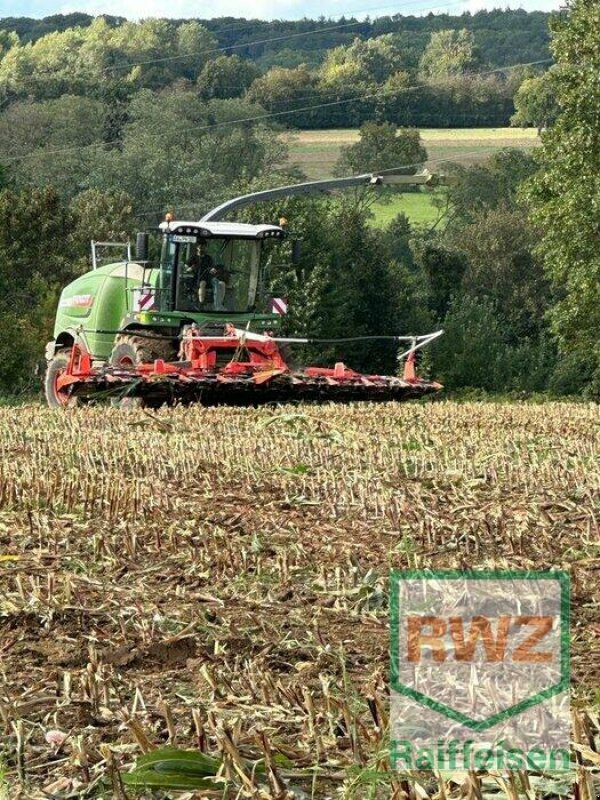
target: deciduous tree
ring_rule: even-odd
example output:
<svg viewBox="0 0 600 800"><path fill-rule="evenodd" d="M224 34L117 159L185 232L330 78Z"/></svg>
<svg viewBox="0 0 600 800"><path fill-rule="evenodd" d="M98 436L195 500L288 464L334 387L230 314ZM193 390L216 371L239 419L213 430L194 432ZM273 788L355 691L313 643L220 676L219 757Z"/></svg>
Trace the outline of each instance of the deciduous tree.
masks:
<svg viewBox="0 0 600 800"><path fill-rule="evenodd" d="M540 171L530 185L528 195L533 205L532 219L543 229L539 250L549 276L561 296L552 311L553 327L560 337L563 350L593 367L595 377L590 384L590 391L600 394L600 212L600 40L600 5L590 0L572 0L567 16L554 22L552 48L557 61L556 88L561 111L554 125L543 136L543 145L539 154Z"/></svg>
<svg viewBox="0 0 600 800"><path fill-rule="evenodd" d="M221 55L207 62L198 76L197 85L200 96L205 99L224 99L242 96L260 75L260 70L251 62L236 55L230 56Z"/></svg>
<svg viewBox="0 0 600 800"><path fill-rule="evenodd" d="M542 75L530 78L523 81L516 94L514 100L516 112L511 119L511 125L515 126L526 127L532 126L537 128L539 134L554 123L560 111L558 103L556 88L556 69L550 69Z"/></svg>
<svg viewBox="0 0 600 800"><path fill-rule="evenodd" d="M357 174L402 167L401 172L415 173L427 159L427 152L423 144L418 130L410 129L398 129L395 124L387 122L379 123L369 122L362 125L360 129L360 139L356 143L342 148L336 170L338 174Z"/></svg>
<svg viewBox="0 0 600 800"><path fill-rule="evenodd" d="M422 56L419 65L419 77L424 80L434 80L463 74L474 71L480 65L480 58L472 32L464 28L459 30L448 29L432 33L429 43Z"/></svg>

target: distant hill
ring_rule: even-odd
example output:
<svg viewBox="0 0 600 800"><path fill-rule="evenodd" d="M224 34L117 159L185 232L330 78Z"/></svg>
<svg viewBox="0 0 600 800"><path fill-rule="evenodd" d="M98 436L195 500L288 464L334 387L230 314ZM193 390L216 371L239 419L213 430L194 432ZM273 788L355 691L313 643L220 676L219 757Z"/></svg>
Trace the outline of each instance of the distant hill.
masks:
<svg viewBox="0 0 600 800"><path fill-rule="evenodd" d="M24 17L10 17L0 18L0 30L17 33L22 42L32 42L52 32L61 32L69 28L78 27L87 27L95 18L85 13L74 12L66 15L58 14L39 19ZM124 20L124 18L105 16L108 22L115 25Z"/></svg>
<svg viewBox="0 0 600 800"><path fill-rule="evenodd" d="M350 43L357 37L368 39L388 33L402 34L406 42L406 47L418 54L423 51L432 32L452 28L465 28L472 31L484 62L492 67L498 67L544 59L549 55L548 12L497 9L456 15L430 13L424 16L404 16L399 14L360 21L353 18L285 20L265 21L231 17L225 17L199 21L214 34L222 48L235 46L237 55L257 61L264 70L273 65L295 66L303 61L313 66L321 61L326 51L336 46ZM34 41L51 32L90 25L94 17L84 13L73 13L65 15L55 15L39 19L23 17L8 17L0 19L0 31L15 31L23 42ZM309 36L265 42L264 40L319 30L323 31ZM104 17L111 26L121 24L125 18L110 16ZM176 23L185 20L171 20Z"/></svg>

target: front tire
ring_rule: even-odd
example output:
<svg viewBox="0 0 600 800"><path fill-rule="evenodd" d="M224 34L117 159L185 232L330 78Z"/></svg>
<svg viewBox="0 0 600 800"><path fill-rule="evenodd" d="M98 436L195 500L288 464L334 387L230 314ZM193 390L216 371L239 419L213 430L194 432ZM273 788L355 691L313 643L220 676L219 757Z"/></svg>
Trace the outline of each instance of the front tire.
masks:
<svg viewBox="0 0 600 800"><path fill-rule="evenodd" d="M112 366L126 368L153 362L158 359L169 361L175 360L176 354L172 340L138 336L134 334L122 334L116 337L109 361Z"/></svg>
<svg viewBox="0 0 600 800"><path fill-rule="evenodd" d="M45 393L48 404L50 408L64 408L70 405L75 405L78 399L71 396L70 388L59 390L57 384L58 380L67 370L71 352L69 349L61 349L56 351L52 359L48 362L45 379Z"/></svg>

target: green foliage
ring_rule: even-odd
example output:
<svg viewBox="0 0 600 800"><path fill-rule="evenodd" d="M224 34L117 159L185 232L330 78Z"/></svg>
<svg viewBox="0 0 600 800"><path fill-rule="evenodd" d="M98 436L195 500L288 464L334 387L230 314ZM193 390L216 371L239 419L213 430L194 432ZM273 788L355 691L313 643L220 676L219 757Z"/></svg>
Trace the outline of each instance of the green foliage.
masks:
<svg viewBox="0 0 600 800"><path fill-rule="evenodd" d="M355 91L367 90L383 83L391 76L406 69L407 65L405 56L398 46L396 37L390 33L367 41L358 38L348 47L338 47L329 51L319 71L320 83L327 88L344 88L351 84Z"/></svg>
<svg viewBox="0 0 600 800"><path fill-rule="evenodd" d="M302 254L299 262L283 270L274 263L270 270L270 282L274 292L288 295L290 312L286 321L290 331L318 338L340 338L364 335L387 334L404 330L409 321L416 325L420 321L414 316L409 320L402 317L411 304L409 297L399 297L404 290L412 291L410 277L405 276L399 263L391 260L385 240L368 225L368 210L358 197L348 196L337 200L309 200L297 198L271 211L271 218L279 211L288 218L294 235L302 240ZM326 364L342 360L356 368L392 372L396 369L396 348L379 342L325 346L301 354L295 350L293 355L304 360ZM281 255L276 255L277 263L284 261Z"/></svg>
<svg viewBox="0 0 600 800"><path fill-rule="evenodd" d="M358 174L402 167L401 171L409 174L417 171L427 159L427 153L417 130L398 130L395 124L370 122L362 125L360 129L360 140L354 144L342 148L336 170L337 174Z"/></svg>
<svg viewBox="0 0 600 800"><path fill-rule="evenodd" d="M17 187L53 185L61 194L71 195L88 187L90 179L90 145L101 142L107 119L107 110L102 102L93 98L65 95L57 99L35 103L23 101L13 104L0 115L0 150L5 156L12 176Z"/></svg>
<svg viewBox="0 0 600 800"><path fill-rule="evenodd" d="M139 89L160 90L188 86L197 80L202 99L239 97L251 88L251 99L289 124L304 127L351 127L376 118L404 126L453 126L506 125L513 111L512 98L517 87L510 75L478 78L471 73L479 64L480 45L491 65L526 60L532 46L538 58L546 55L542 20L546 16L516 12L483 13L471 17L389 18L354 23L343 19L338 31L317 32L319 26L337 29L329 20L262 23L224 24L225 20L179 21L148 19L135 23L104 16L93 19L82 14L50 18L39 23L7 19L0 22L0 102L7 104L26 99L37 101L59 98L67 94L104 101L109 115L105 141L118 140L129 98ZM519 30L514 53L506 53L500 31L509 29L511 41L516 32L509 22L518 16ZM416 92L406 92L425 75L432 83ZM234 48L235 55L220 54L219 47ZM302 114L284 114L299 107L305 109ZM453 21L462 25L460 31L452 27ZM529 28L534 39L525 37Z"/></svg>
<svg viewBox="0 0 600 800"><path fill-rule="evenodd" d="M41 357L55 310L58 287L70 274L69 252L70 216L61 204L57 193L51 189L37 190L25 193L17 193L6 190L0 193L0 311L2 318L2 329L0 333L0 362L2 366L0 382L0 389L5 392L19 391L33 385L36 365Z"/></svg>
<svg viewBox="0 0 600 800"><path fill-rule="evenodd" d="M0 30L0 59L13 47L19 44L19 38L17 34L12 31Z"/></svg>
<svg viewBox="0 0 600 800"><path fill-rule="evenodd" d="M116 86L160 88L179 78L195 79L215 47L215 40L209 32L195 20L178 25L166 20L148 19L138 23L128 22L113 28L104 17L97 17L87 28L69 28L61 32L48 33L33 44L14 44L0 61L0 85L8 98L32 97L39 100L57 98L66 93L102 97Z"/></svg>
<svg viewBox="0 0 600 800"><path fill-rule="evenodd" d="M2 297L6 303L9 292L14 296L8 301L13 307L17 297L23 298L25 307L31 301L26 289L37 276L45 279L64 278L69 272L69 254L65 246L71 233L71 220L55 190L47 188L21 193L6 190L0 194L0 278L3 288Z"/></svg>
<svg viewBox="0 0 600 800"><path fill-rule="evenodd" d="M12 32L24 43L34 42L51 32L61 32L74 27L86 27L92 24L94 17L84 13L75 12L68 14L56 14L41 19L22 17L5 17L0 20L0 29L5 33ZM104 19L112 26L123 23L125 19L104 14Z"/></svg>
<svg viewBox="0 0 600 800"><path fill-rule="evenodd" d="M479 77L475 74L453 75L440 80L415 94L411 111L413 124L418 125L434 124L441 127L494 127L507 125L513 108L513 92L509 80L497 75Z"/></svg>
<svg viewBox="0 0 600 800"><path fill-rule="evenodd" d="M491 299L474 297L468 294L461 294L453 301L444 322L445 333L434 346L433 371L449 390L462 390L466 388L476 388L494 393L505 392L537 393L550 390L555 394L577 394L582 388L575 380L560 380L569 370L558 361L555 343L547 333L540 336L512 341L506 322Z"/></svg>
<svg viewBox="0 0 600 800"><path fill-rule="evenodd" d="M347 17L338 20L332 19L265 20L224 17L199 21L216 37L219 47L236 46L236 52L243 57L261 62L265 69L274 65L294 67L301 63L317 66L326 51L341 45L349 45L358 36L367 39L392 33L398 40L409 62L415 67L432 33L442 28L466 28L472 32L485 62L493 66L532 61L548 57L548 13L497 8L493 10L455 16L447 14L404 16L395 13L364 20ZM23 42L35 41L52 31L63 31L69 28L90 26L95 19L87 14L75 13L38 19L5 17L0 22L0 30L15 32ZM105 15L104 19L111 28L124 23L125 19ZM291 61L293 55L301 60ZM311 35L299 36L309 31Z"/></svg>
<svg viewBox="0 0 600 800"><path fill-rule="evenodd" d="M317 337L326 338L384 334L399 329L398 310L394 300L393 286L386 254L377 234L368 226L365 211L349 199L332 206L323 222L323 233L326 238L321 256L313 267L306 286L307 312L306 327ZM327 359L346 360L355 367L375 371L395 371L395 348L379 344L360 343L335 348L335 352L323 352L322 357Z"/></svg>
<svg viewBox="0 0 600 800"><path fill-rule="evenodd" d="M275 67L263 76L254 81L248 92L248 99L258 104L270 113L279 114L287 110L308 107L315 103L316 93L316 78L305 65L292 69L281 67ZM294 124L293 118L290 123Z"/></svg>
<svg viewBox="0 0 600 800"><path fill-rule="evenodd" d="M244 185L285 160L286 146L264 128L250 122L264 113L260 107L240 99L202 101L194 91L179 89L157 93L147 89L137 92L130 102L118 143L102 146L102 128L106 121L105 106L93 98L66 97L36 104L17 103L0 116L0 147L15 155L25 155L10 162L10 174L18 188L52 185L68 200L89 189L111 193L126 192L132 200L137 214L162 213L170 206L191 214L207 209L228 194L227 187ZM249 120L244 124L234 124L240 120Z"/></svg>
<svg viewBox="0 0 600 800"><path fill-rule="evenodd" d="M556 348L548 329L546 313L553 299L552 290L534 253L539 232L528 222L526 209L518 194L519 185L532 173L534 166L530 157L516 151L501 151L486 164L458 170L461 182L448 190L450 220L438 242L426 244L421 259L430 280L431 305L441 317L448 312L442 324L451 333L439 347L446 358L449 348L457 341L458 360L455 367L449 368L447 379L453 387L476 386L488 389L502 385L505 390L542 391L546 389L556 363ZM473 369L469 368L461 353L466 353L470 334L477 334L471 343L474 350ZM490 378L484 380L481 375L486 358L490 359Z"/></svg>
<svg viewBox="0 0 600 800"><path fill-rule="evenodd" d="M532 253L537 240L536 231L529 225L523 209L512 209L502 205L490 210L482 210L474 214L471 223L456 226L446 235L446 242L452 241L457 252L464 254L467 264L460 286L461 291L473 297L487 297L494 302L498 311L507 324L510 338L516 340L524 336L535 336L544 326L544 315L550 300L550 292L539 261Z"/></svg>
<svg viewBox="0 0 600 800"><path fill-rule="evenodd" d="M423 240L416 242L416 257L427 281L430 308L439 319L443 318L446 314L452 297L460 292L460 287L467 265L464 255L432 240L428 236Z"/></svg>
<svg viewBox="0 0 600 800"><path fill-rule="evenodd" d="M74 229L72 237L78 249L94 240L101 241L127 241L136 227L132 197L123 192L102 192L97 189L89 189L78 194L70 204L70 211L72 216Z"/></svg>
<svg viewBox="0 0 600 800"><path fill-rule="evenodd" d="M265 54L255 59L253 62L260 69L261 73L265 73L274 67L281 67L293 69L304 64L312 70L318 69L326 54L327 50L306 50L295 47L284 47L280 50L274 50L265 52ZM293 39L291 44L294 45Z"/></svg>
<svg viewBox="0 0 600 800"><path fill-rule="evenodd" d="M556 343L548 331L543 331L540 335L522 339L515 343L507 345L507 357L510 368L510 377L507 384L510 390L524 392L529 394L553 391L552 381L559 362ZM566 392L561 392L554 389L554 394L566 394Z"/></svg>
<svg viewBox="0 0 600 800"><path fill-rule="evenodd" d="M507 149L494 154L485 164L469 166L465 168L457 164L450 165L449 169L459 178L457 184L449 189L449 200L453 210L453 218L461 224L472 222L476 214L494 209L501 205L511 209L519 207L518 196L519 186L535 172L535 162L532 156L522 151L514 149Z"/></svg>
<svg viewBox="0 0 600 800"><path fill-rule="evenodd" d="M135 768L130 772L121 774L121 779L126 786L168 789L214 790L223 784L216 784L213 779L219 769L221 762L200 752L181 750L174 748L164 747L152 751L138 758Z"/></svg>
<svg viewBox="0 0 600 800"><path fill-rule="evenodd" d="M501 387L505 388L509 385L510 366L509 353L503 337L503 328L492 303L488 300L464 296L456 299L451 305L444 322L444 334L436 345L434 359L434 372L448 389L475 387L493 391Z"/></svg>
<svg viewBox="0 0 600 800"><path fill-rule="evenodd" d="M399 213L388 225L383 234L386 245L392 259L404 265L413 271L415 268L415 262L414 255L411 245L411 236L412 234L410 221L404 213Z"/></svg>
<svg viewBox="0 0 600 800"><path fill-rule="evenodd" d="M561 111L555 123L544 135L539 159L540 171L530 183L527 195L533 206L532 220L541 228L542 234L538 250L548 275L557 289L559 298L551 312L553 326L560 339L562 351L580 362L593 365L593 376L589 378L590 391L600 394L600 253L598 247L598 222L600 206L600 127L598 123L598 109L600 105L600 6L587 0L574 0L565 19L555 21L552 47L559 66L554 79Z"/></svg>
<svg viewBox="0 0 600 800"><path fill-rule="evenodd" d="M204 66L197 79L197 85L200 96L206 100L214 98L224 99L238 97L245 93L256 78L260 77L260 71L253 63L243 59L236 55L230 56L223 55L209 61Z"/></svg>
<svg viewBox="0 0 600 800"><path fill-rule="evenodd" d="M194 80L209 61L210 57L216 54L217 43L215 39L202 24L195 20L191 20L177 26L174 35L174 54L179 56L180 65L175 68L176 72L171 73L174 79L179 78ZM162 40L158 46L162 50L164 46Z"/></svg>
<svg viewBox="0 0 600 800"><path fill-rule="evenodd" d="M155 210L159 213L174 204L197 201L195 195L201 193L207 180L207 168L211 155L210 151L204 151L204 133L210 123L207 105L191 92L165 92L158 94L146 89L136 93L129 107L128 122L124 127L120 147L91 154L90 185L98 188L105 187L114 190L120 187L133 197L140 213Z"/></svg>
<svg viewBox="0 0 600 800"><path fill-rule="evenodd" d="M421 58L419 65L419 77L424 80L437 80L472 72L480 66L480 57L475 44L474 35L468 30L463 28L459 30L448 29L432 33L430 41Z"/></svg>
<svg viewBox="0 0 600 800"><path fill-rule="evenodd" d="M517 91L514 100L516 112L511 118L511 125L523 127L536 127L539 133L554 124L560 112L557 96L556 75L556 68L549 70L541 75L525 79Z"/></svg>
<svg viewBox="0 0 600 800"><path fill-rule="evenodd" d="M549 390L556 395L566 395L571 396L580 394L597 397L599 388L596 375L597 364L593 352L583 350L565 351L556 364L549 381Z"/></svg>
<svg viewBox="0 0 600 800"><path fill-rule="evenodd" d="M429 299L427 282L421 270L417 269L412 259L412 254L407 253L406 257L390 261L388 269L389 276L390 294L394 309L394 328L390 331L404 335L417 335L434 330L436 325L436 320L429 308Z"/></svg>
<svg viewBox="0 0 600 800"><path fill-rule="evenodd" d="M7 310L2 303L0 316L2 320L2 331L0 337L0 362L2 366L0 373L0 391L3 396L19 394L29 392L35 387L36 375L36 368L41 360L44 344L38 334L37 328L33 326L30 318L25 312L18 314Z"/></svg>

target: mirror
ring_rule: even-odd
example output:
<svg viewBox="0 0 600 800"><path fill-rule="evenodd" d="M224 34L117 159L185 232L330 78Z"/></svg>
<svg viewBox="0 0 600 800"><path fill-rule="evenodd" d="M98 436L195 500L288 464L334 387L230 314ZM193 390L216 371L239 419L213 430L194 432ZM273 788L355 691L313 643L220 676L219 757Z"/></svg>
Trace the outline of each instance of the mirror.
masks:
<svg viewBox="0 0 600 800"><path fill-rule="evenodd" d="M148 233L144 232L138 232L136 238L136 261L143 262L148 261L149 243L149 238Z"/></svg>
<svg viewBox="0 0 600 800"><path fill-rule="evenodd" d="M292 243L292 252L291 256L292 260L292 263L296 264L300 261L302 254L302 245L301 240L295 239Z"/></svg>

